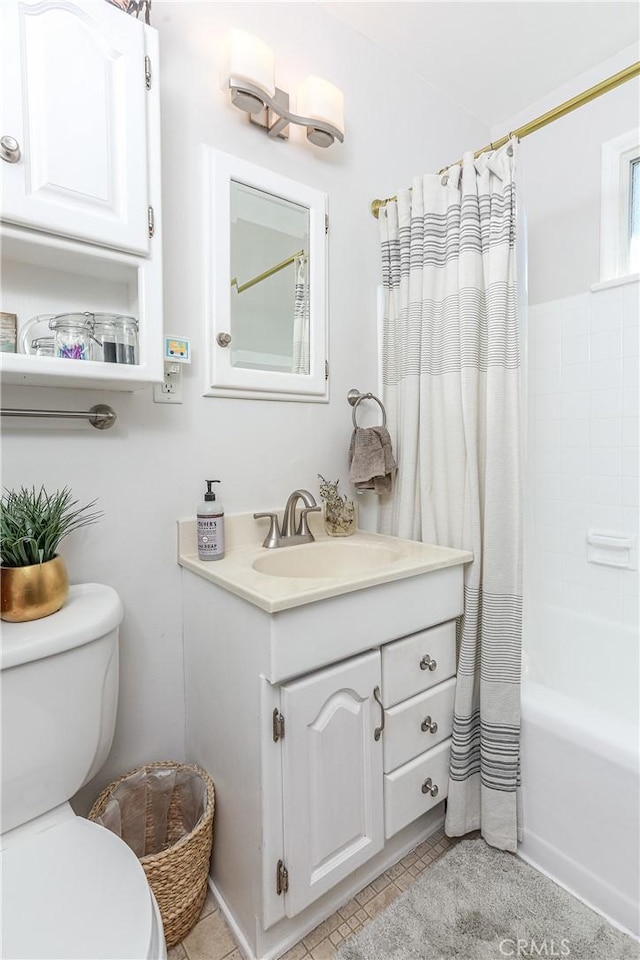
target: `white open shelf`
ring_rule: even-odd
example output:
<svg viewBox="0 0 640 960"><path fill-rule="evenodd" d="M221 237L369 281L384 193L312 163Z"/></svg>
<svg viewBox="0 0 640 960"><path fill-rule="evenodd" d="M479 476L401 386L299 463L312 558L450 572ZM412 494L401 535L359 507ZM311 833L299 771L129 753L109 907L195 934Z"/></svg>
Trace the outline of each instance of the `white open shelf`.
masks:
<svg viewBox="0 0 640 960"><path fill-rule="evenodd" d="M123 313L135 317L139 323L139 364L131 365L41 357L23 354L0 353L0 373L4 384L24 384L38 386L64 386L131 391L163 380L161 284L155 274L160 266L152 260L4 224L0 231L2 275L2 310L18 315L18 336L23 324L36 315L86 311ZM40 327L35 335L43 335L47 331Z"/></svg>

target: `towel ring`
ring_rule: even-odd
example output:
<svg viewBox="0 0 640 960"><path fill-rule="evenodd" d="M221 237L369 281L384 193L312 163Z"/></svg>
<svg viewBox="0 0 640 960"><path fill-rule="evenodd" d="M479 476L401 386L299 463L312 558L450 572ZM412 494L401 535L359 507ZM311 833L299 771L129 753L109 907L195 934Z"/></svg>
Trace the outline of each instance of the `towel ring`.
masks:
<svg viewBox="0 0 640 960"><path fill-rule="evenodd" d="M380 399L371 393L362 393L356 389L353 389L348 392L347 397L348 403L353 406L352 420L354 429L358 429L356 414L358 406L362 400L372 400L379 405L383 417L382 426L386 428L386 411L384 406Z"/></svg>

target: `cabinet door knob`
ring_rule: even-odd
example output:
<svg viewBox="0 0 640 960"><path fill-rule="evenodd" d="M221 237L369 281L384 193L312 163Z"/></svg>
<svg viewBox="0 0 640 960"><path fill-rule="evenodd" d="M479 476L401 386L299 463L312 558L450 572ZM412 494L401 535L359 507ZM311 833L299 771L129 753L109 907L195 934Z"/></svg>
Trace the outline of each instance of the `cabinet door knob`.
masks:
<svg viewBox="0 0 640 960"><path fill-rule="evenodd" d="M427 778L423 783L421 789L423 794L429 793L432 797L436 797L439 791L438 785L433 783L432 778Z"/></svg>
<svg viewBox="0 0 640 960"><path fill-rule="evenodd" d="M433 659L426 653L420 661L420 670L429 670L433 672L437 667L437 661Z"/></svg>
<svg viewBox="0 0 640 960"><path fill-rule="evenodd" d="M424 732L428 732L432 734L436 733L438 729L438 725L436 721L432 721L431 716L426 716L421 724L421 730Z"/></svg>
<svg viewBox="0 0 640 960"><path fill-rule="evenodd" d="M18 163L21 157L21 152L19 143L13 136L3 135L0 139L0 155L5 162L12 163Z"/></svg>
<svg viewBox="0 0 640 960"><path fill-rule="evenodd" d="M231 342L232 338L230 334L226 332L217 333L216 340L220 347L227 347Z"/></svg>

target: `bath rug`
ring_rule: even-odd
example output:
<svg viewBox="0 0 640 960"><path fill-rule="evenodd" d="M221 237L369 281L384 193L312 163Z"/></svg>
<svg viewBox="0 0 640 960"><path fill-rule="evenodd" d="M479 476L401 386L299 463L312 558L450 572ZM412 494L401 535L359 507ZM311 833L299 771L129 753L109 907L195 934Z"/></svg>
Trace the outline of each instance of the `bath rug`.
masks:
<svg viewBox="0 0 640 960"><path fill-rule="evenodd" d="M530 957L563 960L639 960L640 946L570 894L513 854L491 848L480 838L462 841L423 873L419 879L359 933L343 942L337 953L338 960L523 960Z"/></svg>

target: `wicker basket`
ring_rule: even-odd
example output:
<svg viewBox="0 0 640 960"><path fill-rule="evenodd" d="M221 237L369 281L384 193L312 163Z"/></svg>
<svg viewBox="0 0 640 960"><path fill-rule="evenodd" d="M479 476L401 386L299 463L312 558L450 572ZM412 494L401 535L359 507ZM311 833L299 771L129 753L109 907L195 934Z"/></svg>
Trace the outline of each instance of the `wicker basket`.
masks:
<svg viewBox="0 0 640 960"><path fill-rule="evenodd" d="M197 921L207 894L207 885L213 838L214 786L208 774L197 766L168 761L163 761L138 767L112 783L99 795L89 814L90 821L101 817L115 789L127 779L136 775L169 768L194 774L203 780L206 790L206 806L203 814L190 832L184 834L181 795L175 788L169 804L166 835L161 849L139 858L160 910L167 946L171 947L186 937ZM146 827L146 849L154 850L157 844L150 808L149 792L147 792Z"/></svg>

